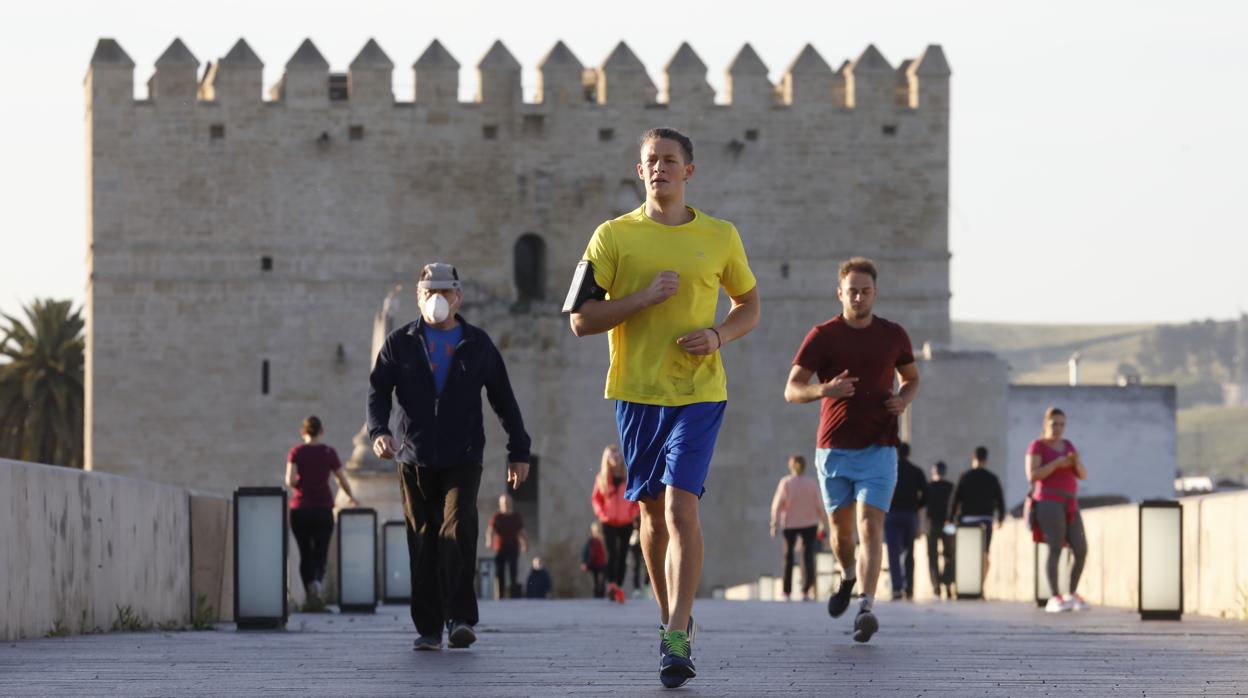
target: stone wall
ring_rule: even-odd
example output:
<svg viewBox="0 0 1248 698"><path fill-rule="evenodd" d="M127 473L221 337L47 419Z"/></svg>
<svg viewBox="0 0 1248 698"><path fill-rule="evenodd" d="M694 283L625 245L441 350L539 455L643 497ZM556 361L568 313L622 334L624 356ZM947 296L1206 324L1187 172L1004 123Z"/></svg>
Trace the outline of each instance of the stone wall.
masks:
<svg viewBox="0 0 1248 698"><path fill-rule="evenodd" d="M328 63L309 41L291 59L270 101L261 98L261 61L242 40L199 79L199 60L178 40L157 61L146 99L133 99L134 63L114 40L102 40L86 79L88 222L87 467L218 492L245 485L278 484L302 417L317 413L327 426L327 439L345 459L362 419L374 312L396 282L410 282L422 263L437 259L456 263L466 283L465 316L491 333L505 357L541 463L535 541L562 583L581 583L574 566L590 520L589 491L602 446L617 439L610 404L601 399L607 358L605 337L576 341L557 309L571 271L596 225L639 204L643 193L634 171L639 133L662 124L692 135L698 169L689 189L691 205L737 223L759 282L764 317L756 333L726 350L730 402L703 509L709 544L705 584L723 584L761 563L769 497L791 451L812 456L817 407L785 405L780 395L792 356L809 327L839 312L834 295L836 262L857 253L875 258L881 270L879 313L906 326L916 344L949 342L948 153L949 70L939 46L895 67L871 47L836 71L807 46L775 86L754 51L746 46L728 70L730 92L717 101L705 83L706 66L685 46L666 68L662 93L625 45L589 72L565 46L557 46L540 66L541 95L532 103L520 95L520 66L500 43L480 62L477 102L457 102L458 63L437 43L415 63L416 94L397 98L390 90L393 62L371 41L353 62L343 89L331 99ZM514 268L516 247L528 233L540 237L535 298L521 298ZM487 516L503 484L501 433L491 427L480 502Z"/></svg>
<svg viewBox="0 0 1248 698"><path fill-rule="evenodd" d="M39 637L52 632L76 633L110 629L122 610L127 610L145 624L187 624L190 619L191 581L191 524L186 489L111 475L0 459L0 611L0 640Z"/></svg>

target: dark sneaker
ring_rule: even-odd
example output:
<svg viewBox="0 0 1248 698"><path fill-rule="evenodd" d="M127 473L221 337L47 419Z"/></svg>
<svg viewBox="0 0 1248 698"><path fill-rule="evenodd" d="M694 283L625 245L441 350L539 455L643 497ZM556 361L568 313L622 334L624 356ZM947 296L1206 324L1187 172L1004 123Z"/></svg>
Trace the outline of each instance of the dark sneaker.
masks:
<svg viewBox="0 0 1248 698"><path fill-rule="evenodd" d="M854 622L854 627L853 638L856 642L863 643L868 642L874 633L878 631L879 627L878 621L872 612L867 610L861 610L857 615Z"/></svg>
<svg viewBox="0 0 1248 698"><path fill-rule="evenodd" d="M664 648L660 666L660 680L665 688L678 688L697 675L691 659L691 639L690 634L684 631L675 630L666 632L663 641ZM690 623L692 627L692 618Z"/></svg>
<svg viewBox="0 0 1248 698"><path fill-rule="evenodd" d="M660 658L666 656L668 652L665 644L665 640L667 632L666 628L660 623L659 630L659 634L660 644L659 642ZM686 630L690 644L694 642L696 635L697 627L693 617L691 615Z"/></svg>
<svg viewBox="0 0 1248 698"><path fill-rule="evenodd" d="M850 604L853 588L857 579L851 579L842 581L839 588L829 599L828 604L828 612L831 617L838 618L846 611Z"/></svg>
<svg viewBox="0 0 1248 698"><path fill-rule="evenodd" d="M413 651L440 651L442 647L442 639L440 634L438 635L423 635L417 638L414 642Z"/></svg>
<svg viewBox="0 0 1248 698"><path fill-rule="evenodd" d="M452 621L448 623L448 648L466 648L472 645L476 640L475 630L467 623Z"/></svg>

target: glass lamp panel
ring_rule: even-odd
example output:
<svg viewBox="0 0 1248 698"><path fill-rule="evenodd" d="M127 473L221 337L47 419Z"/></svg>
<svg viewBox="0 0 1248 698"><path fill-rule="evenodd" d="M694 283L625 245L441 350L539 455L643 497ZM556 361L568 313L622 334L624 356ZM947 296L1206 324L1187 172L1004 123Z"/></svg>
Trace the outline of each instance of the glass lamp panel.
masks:
<svg viewBox="0 0 1248 698"><path fill-rule="evenodd" d="M984 537L984 530L977 526L958 526L955 536L955 581L959 595L982 595L982 580Z"/></svg>
<svg viewBox="0 0 1248 698"><path fill-rule="evenodd" d="M1140 608L1144 611L1180 611L1182 607L1181 588L1182 567L1181 556L1181 509L1177 507L1156 507L1142 506L1140 514Z"/></svg>
<svg viewBox="0 0 1248 698"><path fill-rule="evenodd" d="M283 542L285 509L282 495L246 495L238 497L238 571L238 617L253 618L271 618L283 616L285 599Z"/></svg>

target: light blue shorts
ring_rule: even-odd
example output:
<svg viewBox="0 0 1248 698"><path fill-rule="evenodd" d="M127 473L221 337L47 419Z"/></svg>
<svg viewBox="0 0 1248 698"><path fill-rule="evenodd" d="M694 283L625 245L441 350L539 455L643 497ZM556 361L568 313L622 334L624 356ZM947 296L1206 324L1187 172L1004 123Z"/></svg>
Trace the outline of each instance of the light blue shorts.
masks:
<svg viewBox="0 0 1248 698"><path fill-rule="evenodd" d="M855 501L863 502L885 512L889 511L892 497L897 482L898 464L896 448L891 446L872 446L862 449L816 449L816 464L818 476L822 486L825 506L829 513Z"/></svg>

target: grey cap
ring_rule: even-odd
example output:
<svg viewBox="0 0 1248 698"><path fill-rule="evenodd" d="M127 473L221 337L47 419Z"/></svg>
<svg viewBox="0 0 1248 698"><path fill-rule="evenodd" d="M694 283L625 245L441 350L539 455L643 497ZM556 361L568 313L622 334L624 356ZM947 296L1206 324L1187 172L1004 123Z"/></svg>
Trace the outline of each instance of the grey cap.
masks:
<svg viewBox="0 0 1248 698"><path fill-rule="evenodd" d="M461 287L457 270L451 264L440 262L434 262L424 266L420 274L419 288L433 290L454 289L458 291Z"/></svg>

